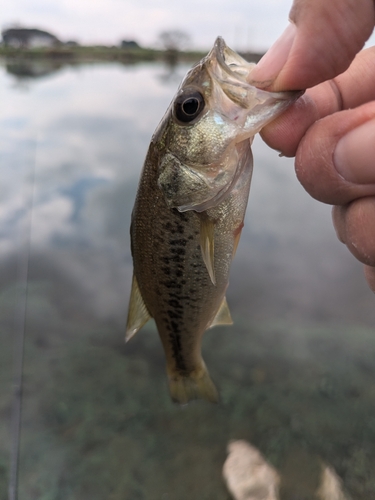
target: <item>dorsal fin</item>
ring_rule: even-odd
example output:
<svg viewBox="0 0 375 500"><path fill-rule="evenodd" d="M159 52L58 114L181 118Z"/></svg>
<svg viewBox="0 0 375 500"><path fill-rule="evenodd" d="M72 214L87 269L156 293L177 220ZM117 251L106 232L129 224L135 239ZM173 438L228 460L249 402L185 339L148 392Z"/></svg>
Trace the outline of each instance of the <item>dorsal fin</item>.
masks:
<svg viewBox="0 0 375 500"><path fill-rule="evenodd" d="M144 302L138 286L137 280L134 274L133 274L131 294L130 297L125 339L126 342L130 340L144 325L151 317L148 311Z"/></svg>
<svg viewBox="0 0 375 500"><path fill-rule="evenodd" d="M227 302L225 295L220 306L212 322L209 327L210 328L219 325L229 325L233 324L233 322Z"/></svg>
<svg viewBox="0 0 375 500"><path fill-rule="evenodd" d="M200 243L202 254L203 260L206 266L208 273L213 284L215 285L216 283L214 267L214 221L202 213L200 216Z"/></svg>

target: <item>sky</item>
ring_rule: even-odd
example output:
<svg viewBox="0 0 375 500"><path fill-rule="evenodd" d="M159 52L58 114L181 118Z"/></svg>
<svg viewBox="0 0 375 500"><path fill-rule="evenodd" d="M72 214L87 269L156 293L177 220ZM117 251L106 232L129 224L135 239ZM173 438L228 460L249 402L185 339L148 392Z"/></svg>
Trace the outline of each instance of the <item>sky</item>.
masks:
<svg viewBox="0 0 375 500"><path fill-rule="evenodd" d="M118 45L122 39L133 39L144 46L155 46L158 40L158 36L163 30L179 29L189 34L191 40L190 47L206 50L210 48L218 35L223 36L229 46L236 50L266 51L286 27L292 0L206 0L3 0L0 15L0 27L3 29L16 24L27 27L37 27L50 31L63 41L75 40L82 44L95 44ZM374 45L375 39L374 34L369 44Z"/></svg>
<svg viewBox="0 0 375 500"><path fill-rule="evenodd" d="M38 27L52 32L63 41L75 40L83 44L99 43L116 45L123 39L134 39L142 45L153 46L157 42L159 33L164 30L181 29L190 35L192 48L209 49L218 35L223 36L228 44L235 49L264 50L270 47L287 25L288 14L292 0L215 0L215 2L207 0L80 0L3 0L0 15L0 27L3 29L17 23L26 27Z"/></svg>

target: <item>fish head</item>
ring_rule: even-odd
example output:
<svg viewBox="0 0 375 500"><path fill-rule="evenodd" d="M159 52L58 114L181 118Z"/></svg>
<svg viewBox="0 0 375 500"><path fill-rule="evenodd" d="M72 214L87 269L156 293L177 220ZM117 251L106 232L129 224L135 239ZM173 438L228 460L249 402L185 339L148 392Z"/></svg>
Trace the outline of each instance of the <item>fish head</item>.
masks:
<svg viewBox="0 0 375 500"><path fill-rule="evenodd" d="M163 193L168 206L182 211L193 210L201 212L218 205L226 198L240 176L244 174L244 169L250 170L251 176L252 160L247 153L247 161L241 161L241 157L248 149L240 145L245 141L251 141L254 135L265 125L281 113L300 96L301 92L287 92L273 93L256 88L251 82L251 73L256 64L248 62L228 47L220 36L208 55L189 71L179 88L159 128L154 136L154 142L159 145L160 155L158 184Z"/></svg>

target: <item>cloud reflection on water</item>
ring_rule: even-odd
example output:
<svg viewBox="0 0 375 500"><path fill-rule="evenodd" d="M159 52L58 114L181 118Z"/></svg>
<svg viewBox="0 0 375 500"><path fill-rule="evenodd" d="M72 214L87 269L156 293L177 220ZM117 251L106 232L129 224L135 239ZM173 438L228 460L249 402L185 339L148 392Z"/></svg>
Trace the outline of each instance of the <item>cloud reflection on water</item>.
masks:
<svg viewBox="0 0 375 500"><path fill-rule="evenodd" d="M32 237L32 257L48 254L48 260L67 275L74 265L74 252L84 248L93 255L101 255L103 269L96 263L93 269L89 259L79 264L81 277L78 283L72 282L70 286L76 290L83 288L106 268L110 275L123 278L106 283L107 289L112 287L119 298L109 312L123 318L128 290L128 279L131 273L128 231L131 211L140 170L152 132L163 114L175 90L175 79L160 78L164 71L163 65L142 64L128 67L94 64L81 67L67 67L32 84L27 90L19 91L10 84L9 75L1 73L1 84L5 89L5 105L1 114L3 168L2 172L0 213L1 233L0 251L4 259L14 250L14 237L25 216L21 185L28 186L34 174ZM311 200L296 181L290 159L280 158L257 139L254 146L255 170L246 223L237 257L233 265L228 296L233 312L259 319L271 317L298 321L349 321L366 324L375 319L372 304L372 293L367 289L359 266L336 240L330 221L329 208ZM108 290L104 295L99 287L91 292L94 313L107 307ZM187 67L178 67L177 72L183 74Z"/></svg>

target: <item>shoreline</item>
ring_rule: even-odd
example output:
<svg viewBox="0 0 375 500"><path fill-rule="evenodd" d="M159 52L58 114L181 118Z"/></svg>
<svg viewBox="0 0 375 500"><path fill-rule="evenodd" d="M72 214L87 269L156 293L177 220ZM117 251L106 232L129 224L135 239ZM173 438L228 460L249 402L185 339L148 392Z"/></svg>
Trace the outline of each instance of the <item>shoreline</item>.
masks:
<svg viewBox="0 0 375 500"><path fill-rule="evenodd" d="M174 64L178 62L192 62L200 60L206 55L208 51L169 51L147 48L130 48L99 46L79 46L67 47L67 46L48 48L35 48L31 49L15 48L0 46L0 57L6 60L38 60L45 59L64 62L72 61L77 62L100 61L117 61L127 63L146 61L166 61L167 63ZM238 52L248 61L257 62L264 54L248 52Z"/></svg>

